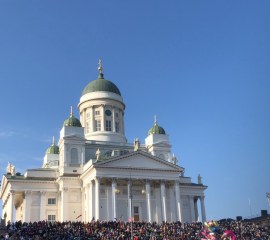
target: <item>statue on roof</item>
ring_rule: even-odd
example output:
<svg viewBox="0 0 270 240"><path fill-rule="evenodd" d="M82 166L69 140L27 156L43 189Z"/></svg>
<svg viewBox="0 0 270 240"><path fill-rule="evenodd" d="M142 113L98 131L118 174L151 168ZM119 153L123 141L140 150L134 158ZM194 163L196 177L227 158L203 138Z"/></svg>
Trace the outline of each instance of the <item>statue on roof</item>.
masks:
<svg viewBox="0 0 270 240"><path fill-rule="evenodd" d="M134 151L137 151L140 147L140 142L138 138L137 138L134 143Z"/></svg>
<svg viewBox="0 0 270 240"><path fill-rule="evenodd" d="M11 170L11 175L14 176L15 176L15 167L16 166L12 165Z"/></svg>
<svg viewBox="0 0 270 240"><path fill-rule="evenodd" d="M178 162L178 158L175 157L175 155L174 153L172 158L173 164L177 165Z"/></svg>
<svg viewBox="0 0 270 240"><path fill-rule="evenodd" d="M102 159L101 158L102 155L99 149L98 149L96 153L97 159L97 161Z"/></svg>
<svg viewBox="0 0 270 240"><path fill-rule="evenodd" d="M198 178L198 184L202 184L202 180L201 180L202 178L199 173Z"/></svg>
<svg viewBox="0 0 270 240"><path fill-rule="evenodd" d="M7 173L11 173L11 165L9 161L8 164L8 165L6 169Z"/></svg>

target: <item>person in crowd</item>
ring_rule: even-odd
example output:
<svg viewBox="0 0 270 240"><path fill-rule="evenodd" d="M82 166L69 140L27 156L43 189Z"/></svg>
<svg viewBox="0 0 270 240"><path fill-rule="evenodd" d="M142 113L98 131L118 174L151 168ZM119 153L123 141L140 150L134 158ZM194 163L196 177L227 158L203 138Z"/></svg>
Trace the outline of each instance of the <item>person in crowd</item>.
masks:
<svg viewBox="0 0 270 240"><path fill-rule="evenodd" d="M200 233L206 231L205 226L200 222L186 223L176 222L148 223L143 221L139 222L107 221L77 222L72 222L68 221L64 222L52 222L46 221L23 223L19 221L7 225L7 232L5 237L0 236L0 239L23 240L69 240L73 239L80 240L131 240L131 230L133 226L133 240L199 240L205 237ZM229 230L235 233L236 239L245 240L270 240L270 232L268 227L264 225L259 225L243 222L233 222L225 224L219 223L219 228L215 233L216 239L221 239L221 237L226 230Z"/></svg>

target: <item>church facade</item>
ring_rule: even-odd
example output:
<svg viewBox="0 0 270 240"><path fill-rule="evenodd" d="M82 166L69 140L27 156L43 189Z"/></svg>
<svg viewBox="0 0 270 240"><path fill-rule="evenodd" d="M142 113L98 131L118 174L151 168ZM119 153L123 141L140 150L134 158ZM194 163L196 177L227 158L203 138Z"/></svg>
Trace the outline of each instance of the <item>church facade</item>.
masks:
<svg viewBox="0 0 270 240"><path fill-rule="evenodd" d="M177 158L171 155L171 146L169 136L162 127L158 125L156 119L154 125L149 131L144 145L137 139L132 143L128 143L125 134L125 128L124 115L126 107L118 87L112 82L105 79L100 65L98 79L91 82L84 89L78 105L80 120L75 118L72 110L70 118L66 119L60 132L58 147L53 139L53 145L46 152L43 165L37 169L28 169L23 175L15 174L15 167L8 165L7 174L3 174L0 197L3 201L2 210L2 218L12 222L18 220L29 222L46 220L51 221L64 221L69 220L73 221L110 220L120 219L124 221L132 220L153 222L172 221L192 222L197 220L199 215L202 222L206 221L204 201L204 191L208 188L200 182L202 177L198 176L198 183L192 183L191 178L183 176L185 169L179 166ZM201 206L201 213L197 212L199 202Z"/></svg>

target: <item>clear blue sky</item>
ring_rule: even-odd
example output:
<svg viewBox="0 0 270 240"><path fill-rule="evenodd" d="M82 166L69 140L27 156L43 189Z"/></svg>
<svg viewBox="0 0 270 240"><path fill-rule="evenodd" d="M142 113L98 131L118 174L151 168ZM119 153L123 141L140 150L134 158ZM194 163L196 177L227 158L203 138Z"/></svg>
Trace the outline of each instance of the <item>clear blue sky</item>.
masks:
<svg viewBox="0 0 270 240"><path fill-rule="evenodd" d="M203 183L209 186L205 198L207 218L221 218L250 215L248 197L251 201L252 213L257 214L262 209L270 209L264 192L270 191L269 180L270 158L270 94L270 0L236 0L211 1L187 0L123 1L113 0L101 1L87 0L73 1L67 0L29 1L14 0L0 2L0 110L1 114L0 127L0 175L4 174L8 161L16 166L16 171L24 173L26 169L41 167L45 151L51 144L53 134L59 140L59 132L64 120L69 117L71 104L76 107L84 87L98 76L98 59L102 59L105 77L115 83L119 88L126 104L125 122L126 126L126 136L131 143L137 137L143 142L154 123L154 115L157 115L158 124L162 126L170 136L172 151L179 158L179 165L186 169L186 176L192 177L193 182L197 182L197 174L201 174ZM74 115L78 117L77 108Z"/></svg>

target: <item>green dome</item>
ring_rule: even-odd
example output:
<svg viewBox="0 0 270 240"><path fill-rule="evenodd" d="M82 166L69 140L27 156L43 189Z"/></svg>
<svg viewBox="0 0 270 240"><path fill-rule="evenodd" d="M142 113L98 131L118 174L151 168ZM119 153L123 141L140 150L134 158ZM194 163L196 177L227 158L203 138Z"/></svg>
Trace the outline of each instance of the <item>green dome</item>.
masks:
<svg viewBox="0 0 270 240"><path fill-rule="evenodd" d="M152 134L166 134L164 129L160 126L158 126L155 122L155 124L148 132L148 136Z"/></svg>
<svg viewBox="0 0 270 240"><path fill-rule="evenodd" d="M84 89L82 93L82 96L88 93L93 92L102 91L115 93L121 96L120 90L118 88L114 83L110 81L103 78L103 74L101 73L100 72L98 79L95 80L89 83Z"/></svg>
<svg viewBox="0 0 270 240"><path fill-rule="evenodd" d="M59 154L59 147L55 145L53 145L47 149L46 154Z"/></svg>
<svg viewBox="0 0 270 240"><path fill-rule="evenodd" d="M69 126L78 127L82 127L82 126L79 120L73 116L70 117L64 121L63 126Z"/></svg>

